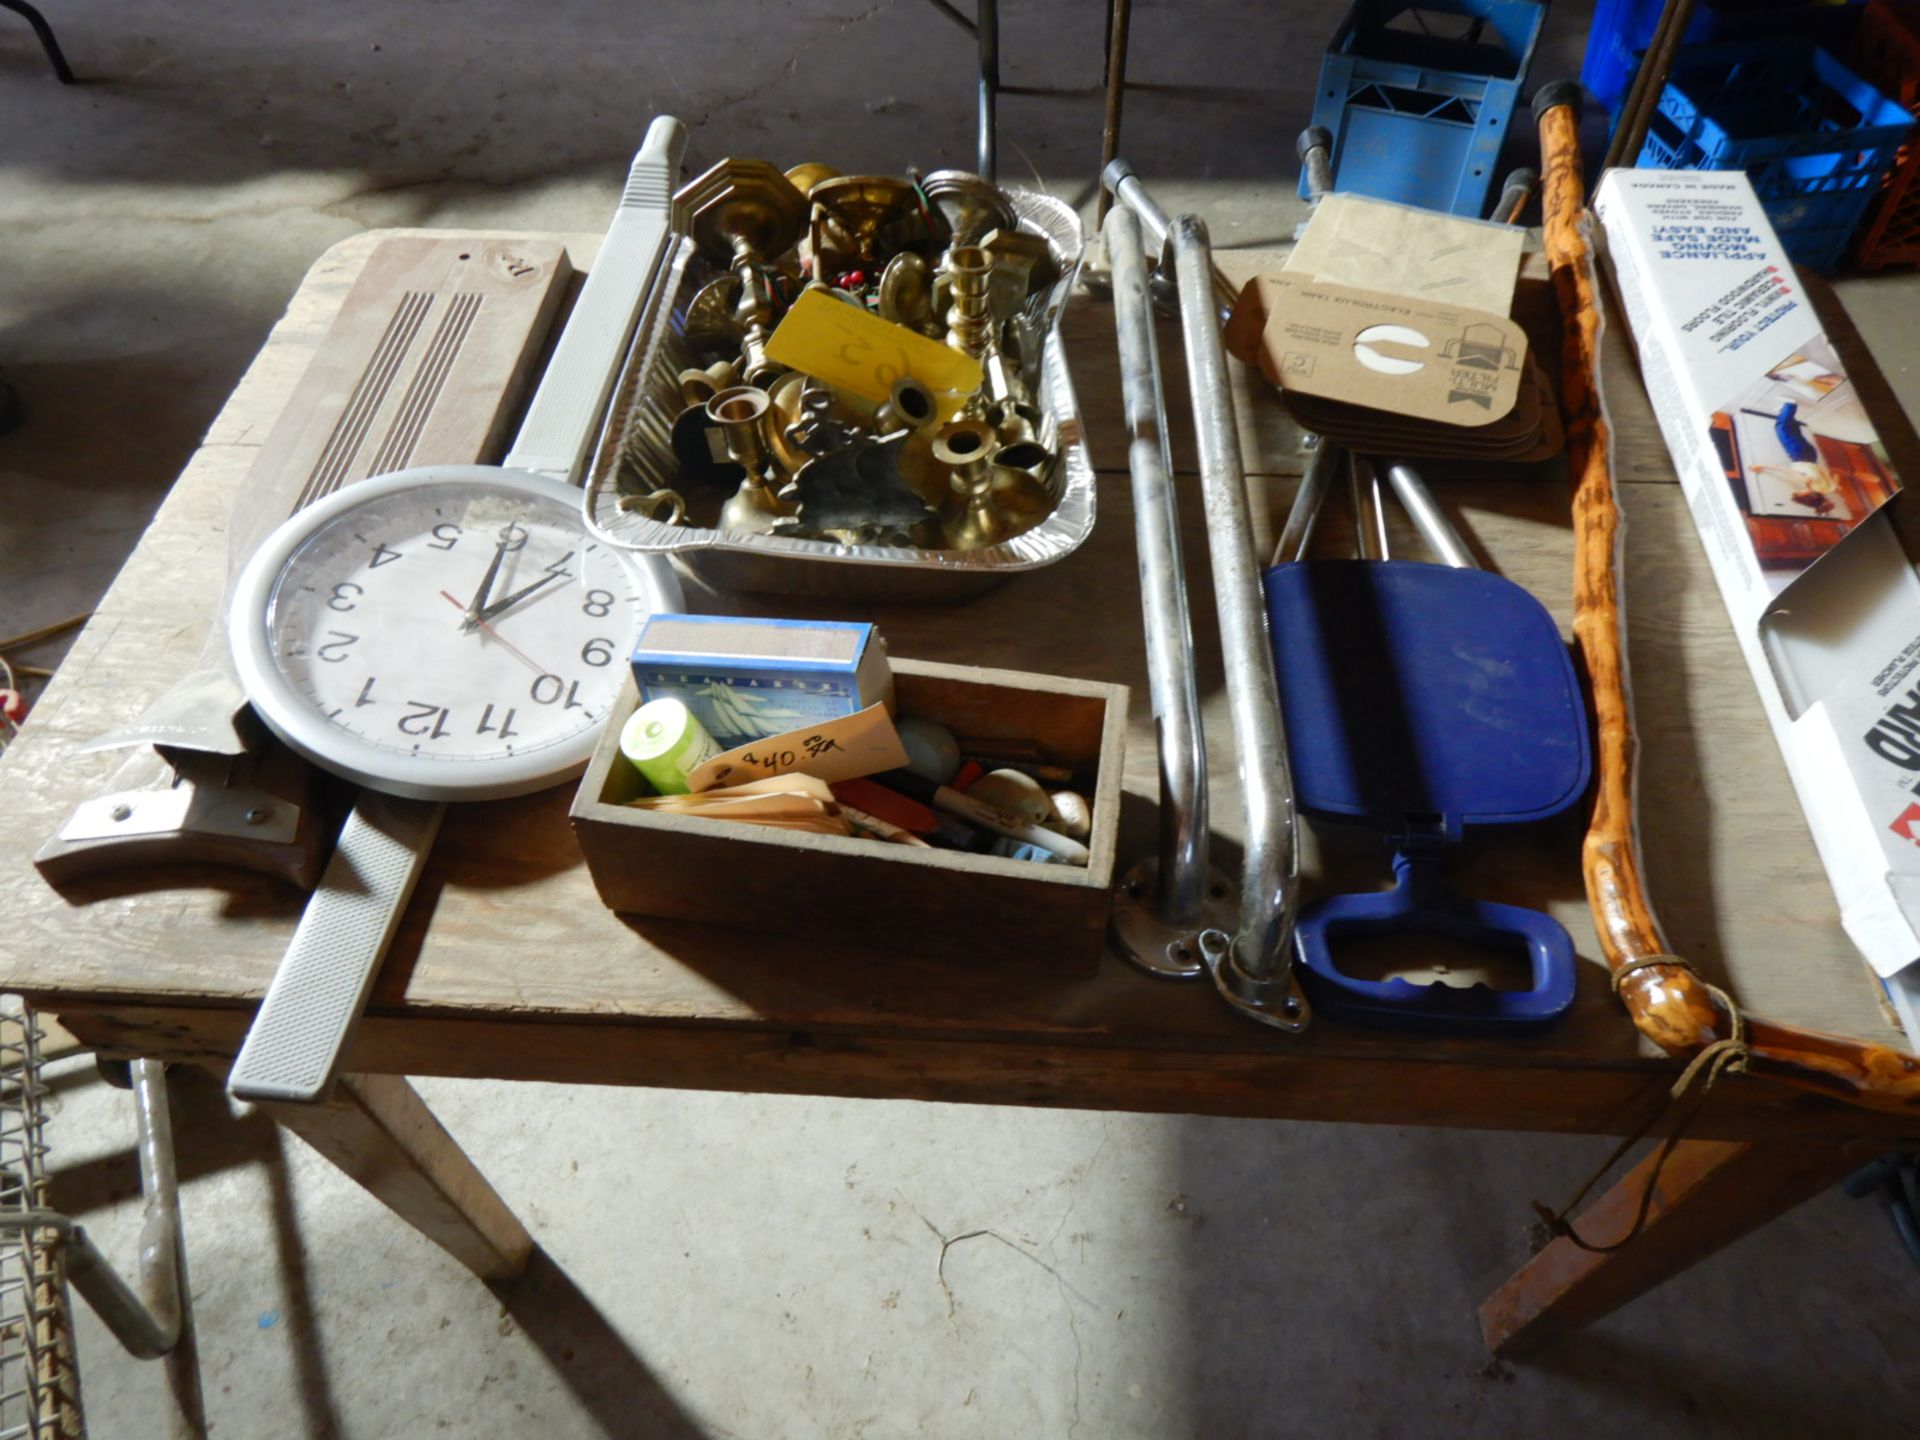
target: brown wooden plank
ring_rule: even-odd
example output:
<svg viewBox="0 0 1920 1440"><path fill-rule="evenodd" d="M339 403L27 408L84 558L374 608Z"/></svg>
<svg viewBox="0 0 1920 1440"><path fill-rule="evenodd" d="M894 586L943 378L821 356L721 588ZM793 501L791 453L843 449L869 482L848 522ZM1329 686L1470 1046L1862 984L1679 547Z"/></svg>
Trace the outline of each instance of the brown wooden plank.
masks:
<svg viewBox="0 0 1920 1440"><path fill-rule="evenodd" d="M486 1079L532 1079L555 1082L1338 1122L1616 1134L1632 1132L1670 1086L1672 1075L1635 1066L1542 1067L1515 1053L1501 1063L1409 1058L1387 1043L1370 1055L1341 1054L1311 1043L1275 1044L1241 1021L1237 1046L1204 1051L1136 1042L1123 1050L1099 1038L970 1036L636 1020L628 1016L565 1022L522 1016L373 1015L363 1021L345 1062L355 1070ZM1690 1133L1719 1138L1879 1139L1882 1144L1911 1135L1913 1121L1832 1102L1767 1080L1724 1082ZM127 1007L68 1014L69 1023L88 1044L107 1050L220 1066L230 1061L252 1017L249 1009ZM1201 992L1173 987L1156 993L1207 999Z"/></svg>
<svg viewBox="0 0 1920 1440"><path fill-rule="evenodd" d="M484 1279L508 1279L524 1272L533 1247L531 1236L403 1077L395 1074L344 1075L329 1101L315 1105L264 1104L258 1107L306 1141L396 1213Z"/></svg>
<svg viewBox="0 0 1920 1440"><path fill-rule="evenodd" d="M1836 1144L1762 1144L1689 1139L1675 1146L1660 1170L1644 1230L1615 1253L1598 1255L1557 1237L1482 1305L1479 1316L1485 1342L1498 1355L1523 1354L1598 1320L1835 1183L1871 1156ZM1573 1227L1591 1245L1608 1245L1630 1233L1659 1147L1587 1208Z"/></svg>

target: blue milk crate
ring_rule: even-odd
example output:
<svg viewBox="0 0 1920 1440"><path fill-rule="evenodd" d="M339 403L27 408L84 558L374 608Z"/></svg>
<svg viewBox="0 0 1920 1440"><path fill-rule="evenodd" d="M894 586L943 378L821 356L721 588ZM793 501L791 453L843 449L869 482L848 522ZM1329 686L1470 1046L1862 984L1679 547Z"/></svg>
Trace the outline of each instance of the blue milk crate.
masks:
<svg viewBox="0 0 1920 1440"><path fill-rule="evenodd" d="M1843 6L1812 0L1701 0L1685 29L1682 48L1729 40L1791 34L1807 37L1811 42L1838 47L1855 15L1858 0L1850 0ZM1615 118L1657 27L1665 0L1596 0L1580 80L1589 93Z"/></svg>
<svg viewBox="0 0 1920 1440"><path fill-rule="evenodd" d="M1657 169L1744 169L1786 250L1796 263L1822 272L1834 269L1913 125L1910 113L1824 51L1797 39L1784 38L1691 48L1682 53L1654 114L1637 167Z"/></svg>
<svg viewBox="0 0 1920 1440"><path fill-rule="evenodd" d="M1544 18L1545 6L1534 0L1354 0L1324 58L1311 122L1331 132L1334 189L1477 218L1484 215L1496 164Z"/></svg>

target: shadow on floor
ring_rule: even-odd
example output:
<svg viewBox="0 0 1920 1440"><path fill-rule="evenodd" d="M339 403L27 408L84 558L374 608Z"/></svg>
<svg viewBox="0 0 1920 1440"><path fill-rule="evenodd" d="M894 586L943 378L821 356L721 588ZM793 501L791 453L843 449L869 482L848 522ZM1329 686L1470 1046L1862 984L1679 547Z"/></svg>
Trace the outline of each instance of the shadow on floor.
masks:
<svg viewBox="0 0 1920 1440"><path fill-rule="evenodd" d="M535 1246L526 1273L513 1282L491 1286L504 1309L546 1359L555 1374L610 1438L643 1434L651 1440L705 1440L706 1433L679 1406L596 1305L545 1251Z"/></svg>

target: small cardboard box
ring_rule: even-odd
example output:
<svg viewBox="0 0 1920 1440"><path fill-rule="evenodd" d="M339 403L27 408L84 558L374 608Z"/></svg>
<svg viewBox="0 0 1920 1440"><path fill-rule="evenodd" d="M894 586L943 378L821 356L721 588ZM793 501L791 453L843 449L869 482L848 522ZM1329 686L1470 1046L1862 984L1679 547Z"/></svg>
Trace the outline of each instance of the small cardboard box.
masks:
<svg viewBox="0 0 1920 1440"><path fill-rule="evenodd" d="M1920 575L1920 523L1858 394L1744 173L1614 170L1605 175L1593 204L1647 387L1691 511L1840 907L1842 925L1884 982L1916 1036L1913 994L1920 949Z"/></svg>
<svg viewBox="0 0 1920 1440"><path fill-rule="evenodd" d="M1088 866L1052 865L847 837L792 833L737 822L650 813L622 803L643 792L637 775L618 750L618 730L639 702L631 682L610 719L575 797L570 817L602 901L616 911L826 939L870 950L932 955L972 962L1012 961L1056 974L1090 974L1104 947L1121 801L1128 695L1125 685L897 659L893 668L900 714L937 718L965 738L1032 741L1051 762L1073 767L1093 810Z"/></svg>

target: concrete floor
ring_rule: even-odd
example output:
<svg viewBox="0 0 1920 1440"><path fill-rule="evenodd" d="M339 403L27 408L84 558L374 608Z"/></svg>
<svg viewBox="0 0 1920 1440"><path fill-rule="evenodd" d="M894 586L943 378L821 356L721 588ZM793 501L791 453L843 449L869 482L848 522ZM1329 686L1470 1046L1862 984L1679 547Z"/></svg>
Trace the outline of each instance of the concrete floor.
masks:
<svg viewBox="0 0 1920 1440"><path fill-rule="evenodd" d="M194 1302L211 1429L218 1436L1173 1436L1920 1433L1919 1284L1877 1214L1829 1194L1527 1368L1487 1364L1471 1310L1523 1256L1527 1199L1563 1197L1605 1148L1593 1140L427 1081L420 1088L542 1242L530 1277L493 1294L302 1146L192 1074L174 1080ZM53 85L24 26L0 13L0 366L23 393L31 421L0 443L0 634L20 631L91 605L314 257L356 229L398 224L601 229L646 118L668 108L693 124L693 166L732 151L882 170L967 162L973 147L966 42L916 0L856 4L352 3L267 8L241 0L47 0L84 87ZM1126 150L1174 204L1204 207L1222 243L1259 243L1291 232L1292 148L1333 11L1312 4L1138 3ZM1098 151L1100 6L1012 0L1003 21L1008 84L1045 90L1003 102L1002 171L1086 200ZM130 1101L70 1060L54 1067L56 1200L129 1264L137 1216ZM162 1369L127 1359L83 1312L80 1355L95 1436L155 1436L165 1407ZM1920 378L1913 276L1847 287L1856 316L1910 406ZM1535 76L1576 72L1585 7L1558 8Z"/></svg>

